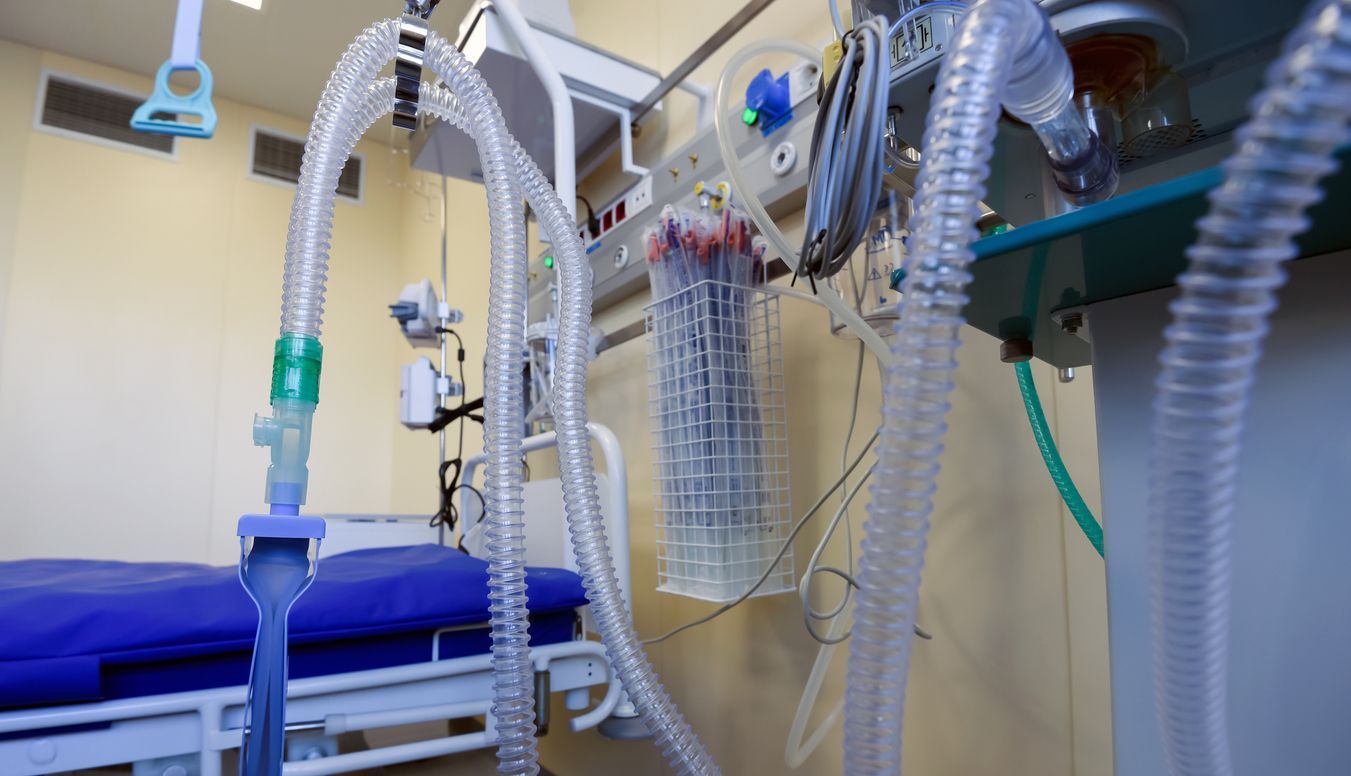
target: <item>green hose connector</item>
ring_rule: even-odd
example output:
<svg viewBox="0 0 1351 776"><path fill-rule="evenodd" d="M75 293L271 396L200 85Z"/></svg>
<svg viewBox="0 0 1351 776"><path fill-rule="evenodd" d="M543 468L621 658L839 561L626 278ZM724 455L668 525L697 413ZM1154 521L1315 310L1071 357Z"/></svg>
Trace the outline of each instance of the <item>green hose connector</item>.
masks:
<svg viewBox="0 0 1351 776"><path fill-rule="evenodd" d="M1085 536L1101 557L1104 553L1104 548L1102 528L1081 496L1062 460L1051 434L1034 384L1030 362L1023 361L1013 364L1025 408L1033 434L1048 471L1068 509Z"/></svg>
<svg viewBox="0 0 1351 776"><path fill-rule="evenodd" d="M889 288L894 291L900 291L906 274L905 268L897 267L890 273L889 280Z"/></svg>
<svg viewBox="0 0 1351 776"><path fill-rule="evenodd" d="M307 335L287 333L278 338L275 344L270 399L275 402L279 398L297 399L317 404L323 349L318 339Z"/></svg>

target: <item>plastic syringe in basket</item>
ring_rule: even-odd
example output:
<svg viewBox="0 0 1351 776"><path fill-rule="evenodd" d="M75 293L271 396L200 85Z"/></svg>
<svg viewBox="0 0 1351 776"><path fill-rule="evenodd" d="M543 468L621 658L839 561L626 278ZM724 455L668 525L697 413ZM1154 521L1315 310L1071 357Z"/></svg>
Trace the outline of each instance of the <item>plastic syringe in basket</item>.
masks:
<svg viewBox="0 0 1351 776"><path fill-rule="evenodd" d="M729 544L744 544L744 537L730 537L729 531L743 532L765 521L763 485L765 474L757 388L752 373L755 361L749 290L763 282L766 241L753 235L749 218L730 207L689 214L668 206L663 209L657 225L645 235L645 251L653 295L653 377L656 382L655 403L664 525L678 532L678 541L703 547L703 555L691 561L700 570L726 566L725 549Z"/></svg>

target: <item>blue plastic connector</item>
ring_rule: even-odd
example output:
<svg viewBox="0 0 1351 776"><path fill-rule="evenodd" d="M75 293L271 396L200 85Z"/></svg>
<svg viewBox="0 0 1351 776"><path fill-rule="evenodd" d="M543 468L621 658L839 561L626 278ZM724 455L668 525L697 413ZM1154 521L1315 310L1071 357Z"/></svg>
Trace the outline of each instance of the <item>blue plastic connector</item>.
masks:
<svg viewBox="0 0 1351 776"><path fill-rule="evenodd" d="M755 112L762 135L766 137L793 118L788 73L775 78L769 69L763 69L754 78L747 87L745 100L747 108Z"/></svg>
<svg viewBox="0 0 1351 776"><path fill-rule="evenodd" d="M165 61L158 70L151 96L134 112L130 125L133 129L143 132L197 138L211 138L217 123L217 114L211 101L213 81L210 69L199 58L193 67L174 67L171 61ZM173 72L195 69L199 76L200 82L197 89L190 94L183 96L174 94L169 86L169 78ZM197 117L199 122L184 121L184 117ZM156 116L156 114L168 114L175 117L171 119Z"/></svg>
<svg viewBox="0 0 1351 776"><path fill-rule="evenodd" d="M242 538L265 538L322 540L326 534L326 523L321 517L299 516L298 511L289 515L281 514L275 511L271 515L250 514L242 516L238 522L237 535Z"/></svg>

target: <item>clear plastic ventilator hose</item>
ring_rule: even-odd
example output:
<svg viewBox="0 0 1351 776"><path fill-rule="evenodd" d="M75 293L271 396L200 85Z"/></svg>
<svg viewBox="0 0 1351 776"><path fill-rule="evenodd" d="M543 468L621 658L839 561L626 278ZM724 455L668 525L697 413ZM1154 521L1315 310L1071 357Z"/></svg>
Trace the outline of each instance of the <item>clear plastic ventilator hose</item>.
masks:
<svg viewBox="0 0 1351 776"><path fill-rule="evenodd" d="M489 198L492 249L485 437L491 616L494 647L494 720L499 739L499 773L537 773L533 716L533 667L529 657L526 621L520 487L521 405L519 374L525 304L526 244L520 205L522 195L532 203L559 256L562 297L555 407L565 504L573 541L595 619L617 674L670 761L682 774L718 773L715 765L665 693L640 647L621 597L601 519L586 429L585 382L590 316L590 269L566 209L540 172L508 134L493 96L471 65L447 42L434 34L428 36L427 66L445 81L446 90L423 84L424 109L455 123L476 139ZM373 81L381 66L394 56L399 22L387 21L372 25L348 49L325 90L309 138L288 239L281 336L273 385L312 379L317 402L319 331L338 173L364 131L393 106L393 80ZM296 424L288 413L301 412L304 432L269 436L275 466L269 470L269 502L278 491L303 503L312 402L297 409L274 400L274 418L259 420L262 425Z"/></svg>
<svg viewBox="0 0 1351 776"><path fill-rule="evenodd" d="M863 545L848 667L844 753L846 774L900 774L902 727L907 674L924 555L959 340L977 220L1001 107L1039 131L1052 127L1061 152L1074 147L1082 151L1076 165L1100 164L1104 150L1070 105L1074 82L1068 59L1042 11L1029 0L980 0L961 18L953 45L943 58L924 134L911 241L911 269L905 280L884 394L883 427ZM1110 195L1115 182L1095 180Z"/></svg>
<svg viewBox="0 0 1351 776"><path fill-rule="evenodd" d="M1199 239L1188 251L1189 266L1177 280L1182 293L1170 306L1174 319L1165 331L1167 343L1159 358L1150 480L1150 541L1152 561L1155 686L1167 762L1174 776L1228 776L1233 773L1226 720L1230 594L1230 558L1241 433L1248 395L1278 289L1286 279L1280 265L1297 254L1293 236L1307 229L1306 209L1322 197L1317 182L1335 169L1334 151L1348 141L1347 123L1351 118L1351 0L1318 0L1286 42L1283 54L1267 72L1266 87L1251 103L1251 119L1238 132L1235 153L1223 163L1224 181L1209 194L1210 210L1198 223Z"/></svg>
<svg viewBox="0 0 1351 776"><path fill-rule="evenodd" d="M600 512L588 435L585 390L591 310L591 269L569 214L532 159L512 140L517 180L554 247L560 279L559 338L554 378L554 412L565 507L574 550L588 594L592 614L611 661L629 697L674 769L681 774L716 774L718 768L668 696L641 647L622 598ZM422 109L467 130L457 96L426 88ZM433 36L428 47L432 68L451 84L442 68L469 65L454 47ZM522 255L519 270L523 278L527 268Z"/></svg>

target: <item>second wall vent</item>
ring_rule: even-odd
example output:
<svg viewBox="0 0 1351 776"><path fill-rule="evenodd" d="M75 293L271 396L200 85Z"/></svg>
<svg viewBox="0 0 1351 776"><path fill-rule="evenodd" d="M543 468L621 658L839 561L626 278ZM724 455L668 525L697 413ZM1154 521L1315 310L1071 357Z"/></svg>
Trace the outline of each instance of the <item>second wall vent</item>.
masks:
<svg viewBox="0 0 1351 776"><path fill-rule="evenodd" d="M253 135L251 173L271 179L296 184L299 179L304 150L303 141L267 130L255 128ZM338 195L360 200L362 191L363 159L355 153L347 162L340 176L337 191Z"/></svg>

